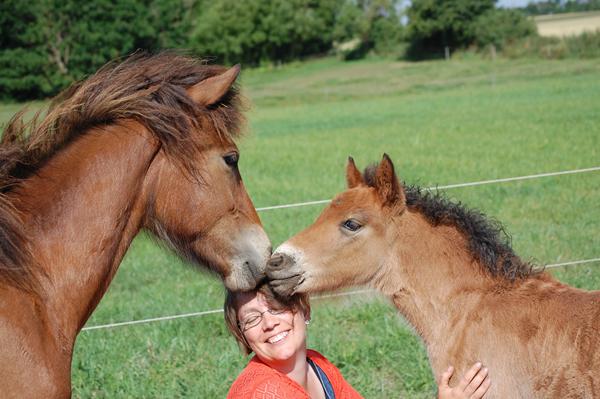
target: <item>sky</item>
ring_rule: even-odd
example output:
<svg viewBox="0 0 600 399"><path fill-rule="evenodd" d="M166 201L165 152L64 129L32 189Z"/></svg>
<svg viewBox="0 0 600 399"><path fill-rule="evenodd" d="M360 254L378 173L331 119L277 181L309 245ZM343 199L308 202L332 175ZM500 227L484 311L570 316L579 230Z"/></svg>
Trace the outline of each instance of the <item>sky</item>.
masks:
<svg viewBox="0 0 600 399"><path fill-rule="evenodd" d="M527 5L527 4L531 2L535 2L537 0L498 0L497 4L499 7L512 8L519 7L523 7ZM401 0L399 8L401 9L409 6L410 4L410 0Z"/></svg>
<svg viewBox="0 0 600 399"><path fill-rule="evenodd" d="M523 7L527 5L527 4L531 2L531 0L500 0L497 2L497 6L502 7L510 8L519 7Z"/></svg>

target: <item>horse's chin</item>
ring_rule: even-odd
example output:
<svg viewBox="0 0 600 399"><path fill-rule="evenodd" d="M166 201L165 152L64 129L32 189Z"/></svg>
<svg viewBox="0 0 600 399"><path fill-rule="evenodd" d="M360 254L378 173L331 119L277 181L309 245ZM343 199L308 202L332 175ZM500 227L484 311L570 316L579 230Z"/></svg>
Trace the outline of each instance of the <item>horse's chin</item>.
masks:
<svg viewBox="0 0 600 399"><path fill-rule="evenodd" d="M259 265L258 262L254 263L247 261L232 261L232 267L229 274L224 279L224 284L226 288L232 291L250 291L254 289L262 282L266 280L265 269L263 265ZM266 258L263 262L266 263Z"/></svg>
<svg viewBox="0 0 600 399"><path fill-rule="evenodd" d="M224 280L225 287L233 291L249 291L255 289L259 283L265 280L266 276L265 272L266 266L271 254L271 244L268 238L262 229L252 226L244 229L236 239L236 254L226 260L229 271Z"/></svg>
<svg viewBox="0 0 600 399"><path fill-rule="evenodd" d="M241 279L231 275L224 279L224 284L226 288L230 290L235 292L242 291L247 292L245 291L250 291L256 288L259 283L264 278L258 279L253 277L249 278L243 278Z"/></svg>

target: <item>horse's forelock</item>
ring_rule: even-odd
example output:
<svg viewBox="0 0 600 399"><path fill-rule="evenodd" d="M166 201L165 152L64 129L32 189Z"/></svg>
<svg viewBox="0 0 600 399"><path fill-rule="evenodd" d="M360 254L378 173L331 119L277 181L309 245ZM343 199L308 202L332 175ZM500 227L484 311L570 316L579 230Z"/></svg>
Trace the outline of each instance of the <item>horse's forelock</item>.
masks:
<svg viewBox="0 0 600 399"><path fill-rule="evenodd" d="M369 165L364 169L363 175L363 179L365 183L368 187L375 187L376 185L376 174L378 166L378 164L374 163Z"/></svg>

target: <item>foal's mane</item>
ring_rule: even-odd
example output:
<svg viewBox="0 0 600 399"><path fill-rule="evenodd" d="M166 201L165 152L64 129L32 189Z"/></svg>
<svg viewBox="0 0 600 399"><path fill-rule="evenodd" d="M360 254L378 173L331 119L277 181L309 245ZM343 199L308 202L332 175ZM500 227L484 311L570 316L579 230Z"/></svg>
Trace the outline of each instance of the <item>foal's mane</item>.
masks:
<svg viewBox="0 0 600 399"><path fill-rule="evenodd" d="M469 251L487 273L493 276L512 282L538 274L540 271L531 264L523 261L514 252L511 246L511 239L500 222L486 216L476 209L469 209L460 202L456 203L451 201L438 191L431 192L414 185L403 184L406 198L406 206L422 214L433 226L445 225L453 226L467 239ZM367 185L374 186L376 166L369 166L363 174Z"/></svg>
<svg viewBox="0 0 600 399"><path fill-rule="evenodd" d="M224 72L226 68L206 64L199 60L171 52L164 52L154 55L141 53L130 56L121 62L113 61L88 78L74 84L54 99L43 114L39 112L28 122L23 122L24 110L16 114L5 128L0 143L0 280L22 289L33 290L35 282L32 276L32 257L28 249L28 242L19 212L12 203L8 194L25 179L35 173L62 148L94 127L118 123L124 120L134 120L146 127L155 137L167 155L190 173L191 160L199 154L203 147L214 141L228 142L239 136L242 123L241 102L237 88L233 87L219 102L208 107L198 106L187 94L186 89L205 79Z"/></svg>

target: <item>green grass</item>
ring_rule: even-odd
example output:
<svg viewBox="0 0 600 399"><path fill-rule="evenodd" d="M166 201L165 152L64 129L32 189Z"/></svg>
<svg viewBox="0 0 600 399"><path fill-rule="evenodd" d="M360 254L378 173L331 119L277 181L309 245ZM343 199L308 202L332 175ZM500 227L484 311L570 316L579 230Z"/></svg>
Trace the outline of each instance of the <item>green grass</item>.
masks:
<svg viewBox="0 0 600 399"><path fill-rule="evenodd" d="M327 59L243 72L242 86L253 107L248 113L250 134L240 142L242 174L256 207L330 198L344 188L344 167L348 155L352 155L360 167L380 159L383 152L390 154L402 179L408 182L430 186L596 166L600 165L600 62L575 60L552 61L526 60L490 62L472 59L447 62L408 63L377 59L348 63ZM77 341L73 363L74 397L185 397L222 398L246 362L225 329L221 313L200 317L83 332ZM432 397L435 386L422 344L385 300L374 294L313 301L313 320L309 332L309 345L327 355L340 368L350 383L367 398ZM513 245L524 258L546 263L600 257L600 172L449 190L447 195L480 209L503 222L513 239ZM223 289L216 277L192 269L142 235L135 240L110 288L88 325L215 309L222 307ZM261 212L261 218L275 246L312 222L323 207L314 206ZM600 289L600 267L597 263L552 270L560 280L585 289ZM13 105L0 107L0 117L3 122L18 108Z"/></svg>

